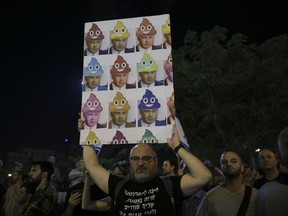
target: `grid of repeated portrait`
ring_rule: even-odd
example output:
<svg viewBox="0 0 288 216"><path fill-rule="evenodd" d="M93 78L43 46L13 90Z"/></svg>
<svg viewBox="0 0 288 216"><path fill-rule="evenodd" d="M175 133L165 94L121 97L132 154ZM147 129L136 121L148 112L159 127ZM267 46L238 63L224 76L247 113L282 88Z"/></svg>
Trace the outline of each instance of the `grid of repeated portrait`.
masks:
<svg viewBox="0 0 288 216"><path fill-rule="evenodd" d="M169 103L174 105L174 98L171 36L170 17L168 13L163 15L131 18L105 21L98 21L85 23L84 34L83 65L83 80L81 112L81 116L84 120L84 128L80 134L80 145L99 144L107 144L148 143L166 143L168 138L172 136L172 125L170 120L172 113Z"/></svg>

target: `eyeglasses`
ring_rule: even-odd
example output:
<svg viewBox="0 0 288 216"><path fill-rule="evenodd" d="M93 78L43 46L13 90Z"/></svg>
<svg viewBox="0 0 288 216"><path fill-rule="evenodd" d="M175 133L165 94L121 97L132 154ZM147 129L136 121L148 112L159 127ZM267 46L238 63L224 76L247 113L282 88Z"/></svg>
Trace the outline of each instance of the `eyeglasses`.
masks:
<svg viewBox="0 0 288 216"><path fill-rule="evenodd" d="M141 160L145 163L149 163L154 159L156 159L156 157L146 156L141 157L135 156L131 157L130 156L130 161L133 163L139 163L140 159Z"/></svg>

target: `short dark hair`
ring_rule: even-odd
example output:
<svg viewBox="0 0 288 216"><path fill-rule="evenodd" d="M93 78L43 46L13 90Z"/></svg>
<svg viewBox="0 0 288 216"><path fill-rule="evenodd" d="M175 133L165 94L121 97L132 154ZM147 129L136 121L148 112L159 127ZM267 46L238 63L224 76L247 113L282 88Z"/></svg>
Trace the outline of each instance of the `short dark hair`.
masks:
<svg viewBox="0 0 288 216"><path fill-rule="evenodd" d="M23 186L26 190L26 193L29 194L34 194L35 190L36 189L34 185L28 182L26 182L22 184L21 187L22 188Z"/></svg>
<svg viewBox="0 0 288 216"><path fill-rule="evenodd" d="M170 166L174 166L174 169L173 170L175 174L177 174L178 166L178 165L174 160L170 159L166 159L165 161L168 161L170 165Z"/></svg>
<svg viewBox="0 0 288 216"><path fill-rule="evenodd" d="M51 163L47 161L33 161L32 164L32 166L39 165L42 172L46 172L48 173L47 176L48 181L50 181L51 178L53 174L54 170L54 169Z"/></svg>

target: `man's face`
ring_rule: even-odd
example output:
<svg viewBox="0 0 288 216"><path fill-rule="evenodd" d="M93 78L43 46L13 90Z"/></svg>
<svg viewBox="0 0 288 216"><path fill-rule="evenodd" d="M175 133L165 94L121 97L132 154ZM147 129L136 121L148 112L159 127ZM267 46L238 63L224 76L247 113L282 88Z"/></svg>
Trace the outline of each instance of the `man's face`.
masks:
<svg viewBox="0 0 288 216"><path fill-rule="evenodd" d="M149 72L140 72L139 75L140 76L143 83L147 85L150 85L155 81L156 77L156 71L153 71Z"/></svg>
<svg viewBox="0 0 288 216"><path fill-rule="evenodd" d="M97 87L99 84L101 80L101 76L85 76L85 80L86 84L88 87L88 88L93 89L97 88Z"/></svg>
<svg viewBox="0 0 288 216"><path fill-rule="evenodd" d="M144 122L147 124L151 124L157 119L158 109L146 109L144 110L140 110L140 114L143 121Z"/></svg>
<svg viewBox="0 0 288 216"><path fill-rule="evenodd" d="M111 40L112 45L115 50L119 52L120 52L125 49L125 48L127 45L128 39L113 39L115 40Z"/></svg>
<svg viewBox="0 0 288 216"><path fill-rule="evenodd" d="M221 157L220 159L221 169L224 175L227 179L233 179L239 176L242 172L244 168L243 166L240 158L236 153L232 152L225 152Z"/></svg>
<svg viewBox="0 0 288 216"><path fill-rule="evenodd" d="M101 46L102 40L95 40L91 39L90 41L86 43L87 45L88 51L94 54L99 51Z"/></svg>
<svg viewBox="0 0 288 216"><path fill-rule="evenodd" d="M116 86L120 88L124 86L125 86L128 81L128 79L129 75L127 73L121 74L119 73L115 75L112 75L112 78L115 85Z"/></svg>
<svg viewBox="0 0 288 216"><path fill-rule="evenodd" d="M14 182L14 183L18 181L21 177L22 176L17 173L19 172L13 172L12 175L12 182Z"/></svg>
<svg viewBox="0 0 288 216"><path fill-rule="evenodd" d="M98 112L89 112L84 114L85 124L90 127L94 127L98 122L100 117L100 113Z"/></svg>
<svg viewBox="0 0 288 216"><path fill-rule="evenodd" d="M38 186L42 179L42 174L43 174L41 170L40 165L33 165L29 173L28 174L29 180L32 184Z"/></svg>
<svg viewBox="0 0 288 216"><path fill-rule="evenodd" d="M128 115L128 111L124 111L120 112L121 111L117 112L112 112L111 115L112 121L115 125L120 126L124 124L125 124L125 123L127 120Z"/></svg>
<svg viewBox="0 0 288 216"><path fill-rule="evenodd" d="M172 42L171 35L171 34L164 34L164 36L166 40L166 41L170 46Z"/></svg>
<svg viewBox="0 0 288 216"><path fill-rule="evenodd" d="M270 170L277 167L279 160L273 152L267 149L264 149L260 151L259 156L259 161L260 167L264 170Z"/></svg>
<svg viewBox="0 0 288 216"><path fill-rule="evenodd" d="M148 48L152 47L153 43L154 43L154 39L155 35L144 35L140 37L138 37L138 39L139 43L142 48L145 49L150 49Z"/></svg>
<svg viewBox="0 0 288 216"><path fill-rule="evenodd" d="M131 177L137 182L146 182L154 178L157 174L157 166L158 160L154 151L146 144L139 144L131 150L130 157L130 169Z"/></svg>
<svg viewBox="0 0 288 216"><path fill-rule="evenodd" d="M27 191L25 187L21 187L19 192L18 197L19 202L23 203L27 201L31 196L31 194L27 194Z"/></svg>
<svg viewBox="0 0 288 216"><path fill-rule="evenodd" d="M174 167L170 165L170 162L168 161L164 161L163 164L162 168L163 172L164 175L168 175L172 173L173 173L174 169Z"/></svg>

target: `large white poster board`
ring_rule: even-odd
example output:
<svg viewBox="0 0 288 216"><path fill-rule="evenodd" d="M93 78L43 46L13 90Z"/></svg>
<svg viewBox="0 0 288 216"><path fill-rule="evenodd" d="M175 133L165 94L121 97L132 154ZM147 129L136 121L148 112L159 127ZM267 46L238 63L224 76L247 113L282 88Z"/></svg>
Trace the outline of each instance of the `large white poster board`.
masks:
<svg viewBox="0 0 288 216"><path fill-rule="evenodd" d="M84 127L80 135L80 144L116 144L137 143L141 142L148 143L166 143L168 138L172 136L172 127L174 110L174 98L171 37L170 18L169 14L156 16L138 17L134 18L85 23L84 37L83 64L83 82L81 112L81 116L85 120Z"/></svg>

